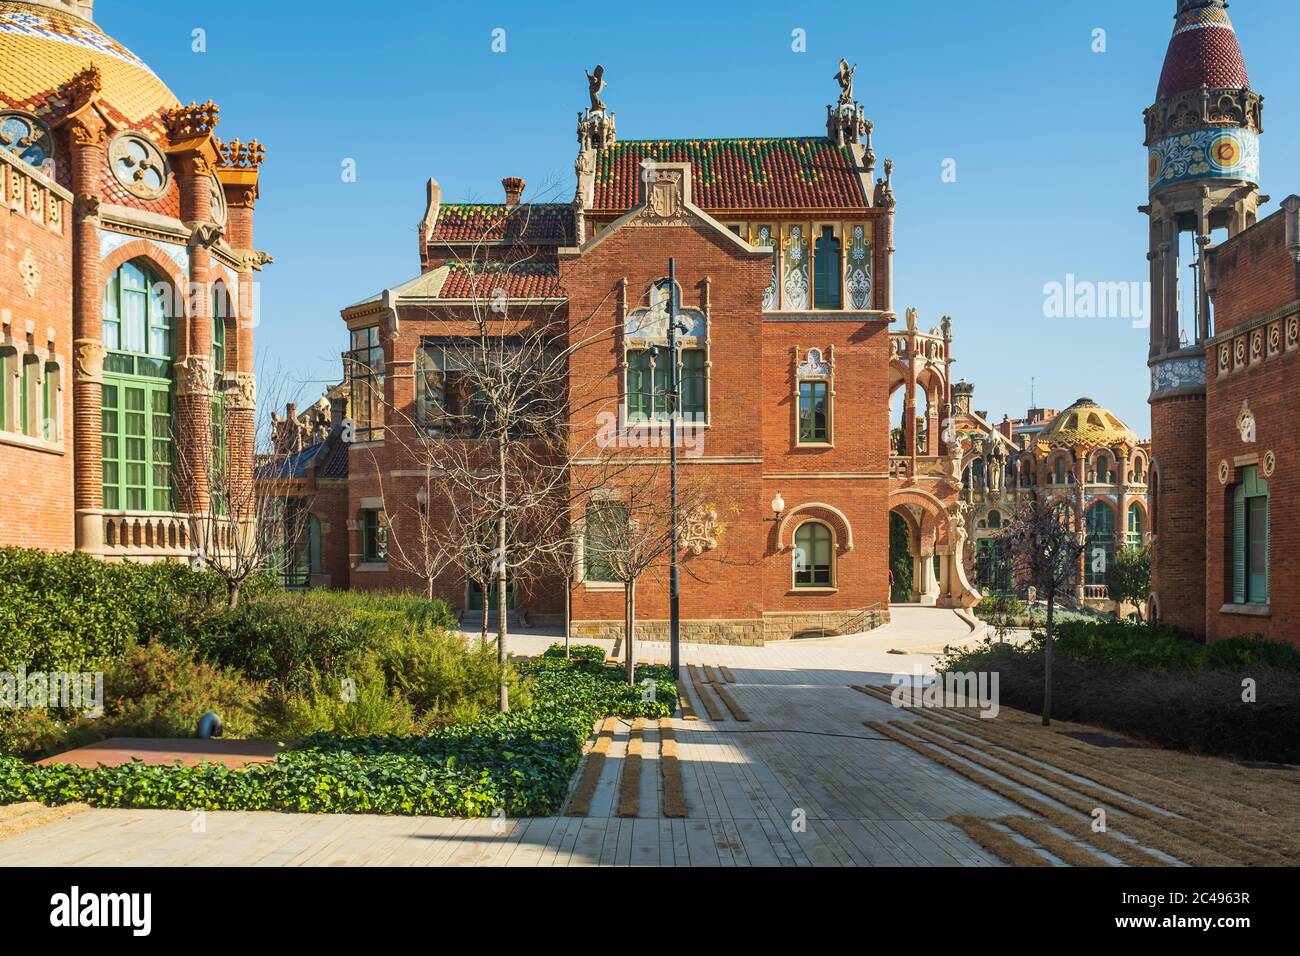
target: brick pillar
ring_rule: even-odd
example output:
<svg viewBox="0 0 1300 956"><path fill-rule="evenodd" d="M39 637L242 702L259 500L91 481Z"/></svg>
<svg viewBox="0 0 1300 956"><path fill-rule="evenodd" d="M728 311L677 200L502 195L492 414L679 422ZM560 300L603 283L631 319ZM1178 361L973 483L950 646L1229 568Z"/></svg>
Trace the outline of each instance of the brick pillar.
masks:
<svg viewBox="0 0 1300 956"><path fill-rule="evenodd" d="M1206 397L1204 393L1157 398L1151 402L1153 458L1159 461L1159 498L1156 516L1149 530L1156 536L1152 570L1152 592L1159 597L1163 622L1197 636L1207 633L1206 494L1207 490L1206 429Z"/></svg>
<svg viewBox="0 0 1300 956"><path fill-rule="evenodd" d="M227 458L232 494L240 500L251 501L256 423L256 384L253 353L254 300L253 243L253 193L245 191L232 195L235 191L227 188L228 216L228 243L237 250L247 250L238 277L236 335L227 337L227 370L235 373L235 387L226 392Z"/></svg>
<svg viewBox="0 0 1300 956"><path fill-rule="evenodd" d="M73 221L73 396L74 502L76 513L76 545L79 550L95 550L103 546L102 520L98 514L84 514L102 508L102 393L104 348L102 340L103 275L100 266L99 227L100 183L106 160L107 129L92 111L72 122L69 129L74 200Z"/></svg>
<svg viewBox="0 0 1300 956"><path fill-rule="evenodd" d="M183 350L176 357L176 384L175 441L178 464L178 507L183 513L205 514L210 504L211 412L214 379L211 356L212 339L210 287L212 259L208 246L215 237L210 231L212 166L204 156L191 153L178 156L179 180L181 190L182 218L194 230L189 241L189 288L185 297L187 310L186 334L180 344Z"/></svg>

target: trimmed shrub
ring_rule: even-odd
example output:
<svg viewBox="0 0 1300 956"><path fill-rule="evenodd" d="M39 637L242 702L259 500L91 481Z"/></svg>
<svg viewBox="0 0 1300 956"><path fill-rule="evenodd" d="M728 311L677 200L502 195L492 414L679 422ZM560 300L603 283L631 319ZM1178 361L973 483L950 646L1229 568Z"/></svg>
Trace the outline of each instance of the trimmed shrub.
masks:
<svg viewBox="0 0 1300 956"><path fill-rule="evenodd" d="M571 644L569 658L573 660L585 661L603 665L609 653L597 645ZM544 652L544 656L565 659L565 652L563 643L555 643Z"/></svg>

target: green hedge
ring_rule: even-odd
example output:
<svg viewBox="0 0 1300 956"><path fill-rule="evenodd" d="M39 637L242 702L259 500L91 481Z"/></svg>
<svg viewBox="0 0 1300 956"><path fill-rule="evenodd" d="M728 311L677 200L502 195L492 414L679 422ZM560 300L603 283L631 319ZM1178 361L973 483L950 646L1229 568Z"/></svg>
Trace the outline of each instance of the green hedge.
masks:
<svg viewBox="0 0 1300 956"><path fill-rule="evenodd" d="M225 584L214 571L199 572L169 561L155 564L107 563L83 553L52 553L14 548L0 548L0 669L13 671L21 664L33 671L98 671L120 657L127 645L157 640L169 645L183 644L199 620L225 601ZM279 588L274 576L257 575L245 584L244 599L253 600Z"/></svg>
<svg viewBox="0 0 1300 956"><path fill-rule="evenodd" d="M1300 762L1300 679L1300 650L1288 644L1243 637L1204 646L1167 629L1116 621L1088 623L1067 621L1057 630L1053 658L1053 716L1059 719L1106 727L1162 747L1233 758L1288 763ZM987 643L977 648L950 654L938 668L946 672L996 672L999 676L999 704L1034 713L1042 712L1044 661L1041 635L1020 646ZM1254 681L1255 701L1242 701L1244 680Z"/></svg>
<svg viewBox="0 0 1300 956"><path fill-rule="evenodd" d="M520 664L520 671L532 685L533 706L444 729L422 737L351 738L312 737L272 763L234 771L217 765L157 767L136 763L114 768L40 767L9 757L0 757L0 804L34 800L51 805L75 802L107 807L483 816L499 808L512 817L557 813L595 721L605 716L660 717L672 713L677 693L667 667L639 667L637 680L653 679L656 699L647 701L641 687L628 687L620 669L545 657Z"/></svg>

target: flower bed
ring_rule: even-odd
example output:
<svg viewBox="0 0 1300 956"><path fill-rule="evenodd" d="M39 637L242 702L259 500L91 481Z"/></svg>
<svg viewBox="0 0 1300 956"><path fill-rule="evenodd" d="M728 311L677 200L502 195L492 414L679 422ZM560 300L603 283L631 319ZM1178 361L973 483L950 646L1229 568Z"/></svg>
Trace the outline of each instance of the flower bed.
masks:
<svg viewBox="0 0 1300 956"><path fill-rule="evenodd" d="M219 765L152 767L138 762L118 767L79 768L66 765L38 766L13 757L0 757L0 804L27 801L56 805L72 802L108 807L467 816L486 816L499 809L511 817L557 813L595 721L605 716L656 717L670 715L677 692L667 668L639 667L636 678L655 682L652 700L641 688L628 686L620 670L588 661L546 657L519 664L519 673L532 686L533 704L525 709L448 727L424 736L340 738L316 734L272 763L234 770Z"/></svg>

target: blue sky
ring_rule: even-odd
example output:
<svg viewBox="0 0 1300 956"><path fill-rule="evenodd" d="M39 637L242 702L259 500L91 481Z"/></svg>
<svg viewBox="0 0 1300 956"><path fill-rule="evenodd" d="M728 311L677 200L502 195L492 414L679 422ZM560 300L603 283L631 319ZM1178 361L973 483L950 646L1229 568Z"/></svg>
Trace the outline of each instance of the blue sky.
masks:
<svg viewBox="0 0 1300 956"><path fill-rule="evenodd" d="M1024 414L1034 377L1039 405L1061 408L1085 394L1109 406L1145 438L1149 433L1145 332L1127 319L1045 319L1043 285L1055 281L1138 282L1146 279L1146 227L1136 208L1147 199L1142 110L1152 103L1176 0L1137 0L863 3L699 3L690 5L383 2L227 0L219 5L139 0L99 0L95 16L102 27L145 59L182 100L213 98L222 105L222 136L261 139L269 148L257 218L257 245L277 258L263 273L258 343L266 361L298 379L306 401L337 377L345 338L339 308L418 273L416 230L428 176L439 179L446 200L499 200L501 176L522 175L536 198L536 184L559 181L560 199L572 198L576 114L586 103L584 70L602 62L621 137L817 135L837 89L831 77L840 55L859 64L854 90L874 123L877 155L894 159L897 211L896 306L917 306L925 328L953 315L957 374L977 384L975 405L995 417ZM1239 0L1230 7L1255 89L1266 95L1262 185L1275 202L1300 189L1300 85L1294 81L1294 37L1300 34L1300 5L1291 0ZM345 183L340 173L344 159L356 160L357 182ZM194 29L206 30L206 53L192 52ZM795 29L806 31L806 53L791 50ZM505 30L505 53L492 52L493 30ZM1092 52L1096 29L1105 30L1105 53ZM942 179L948 159L956 160L956 182Z"/></svg>

